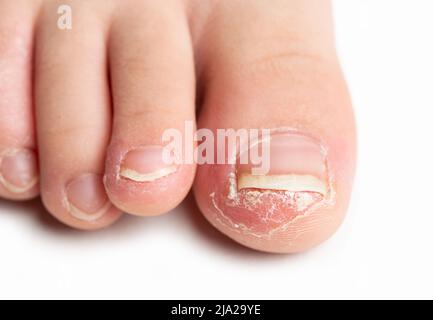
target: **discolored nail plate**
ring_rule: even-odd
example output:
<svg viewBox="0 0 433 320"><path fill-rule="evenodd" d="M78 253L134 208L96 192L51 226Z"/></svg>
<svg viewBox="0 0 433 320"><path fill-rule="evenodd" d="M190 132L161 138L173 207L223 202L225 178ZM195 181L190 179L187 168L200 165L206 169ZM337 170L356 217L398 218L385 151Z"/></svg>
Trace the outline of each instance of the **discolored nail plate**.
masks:
<svg viewBox="0 0 433 320"><path fill-rule="evenodd" d="M150 182L155 181L170 175L177 171L177 167L175 164L171 165L167 165L163 160L163 147L159 146L150 146L148 147L144 147L128 152L122 162L119 175L121 178L128 179L135 182Z"/></svg>

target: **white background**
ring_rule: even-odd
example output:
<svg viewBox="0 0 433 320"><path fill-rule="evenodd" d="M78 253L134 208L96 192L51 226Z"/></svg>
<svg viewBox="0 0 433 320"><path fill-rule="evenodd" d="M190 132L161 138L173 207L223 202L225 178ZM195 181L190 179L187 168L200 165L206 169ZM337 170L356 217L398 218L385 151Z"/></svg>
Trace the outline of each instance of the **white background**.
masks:
<svg viewBox="0 0 433 320"><path fill-rule="evenodd" d="M191 198L170 215L150 219L126 218L110 229L95 233L84 233L67 229L54 222L37 201L30 204L16 204L0 201L0 298L278 298L433 298L433 145L431 141L433 137L433 2L429 0L339 0L334 2L339 52L352 93L359 126L359 165L354 196L348 217L341 229L330 241L307 253L290 256L279 256L256 253L232 243L210 227L199 214Z"/></svg>

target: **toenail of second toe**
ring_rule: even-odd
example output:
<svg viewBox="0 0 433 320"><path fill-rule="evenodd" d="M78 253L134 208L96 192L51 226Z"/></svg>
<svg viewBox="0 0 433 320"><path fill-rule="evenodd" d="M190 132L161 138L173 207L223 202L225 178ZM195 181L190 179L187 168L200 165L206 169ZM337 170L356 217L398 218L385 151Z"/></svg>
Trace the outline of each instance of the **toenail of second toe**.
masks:
<svg viewBox="0 0 433 320"><path fill-rule="evenodd" d="M149 182L161 179L170 175L177 171L177 166L174 164L168 164L164 159L164 148L160 146L150 146L133 150L127 153L122 162L120 169L119 175L121 178L140 183Z"/></svg>

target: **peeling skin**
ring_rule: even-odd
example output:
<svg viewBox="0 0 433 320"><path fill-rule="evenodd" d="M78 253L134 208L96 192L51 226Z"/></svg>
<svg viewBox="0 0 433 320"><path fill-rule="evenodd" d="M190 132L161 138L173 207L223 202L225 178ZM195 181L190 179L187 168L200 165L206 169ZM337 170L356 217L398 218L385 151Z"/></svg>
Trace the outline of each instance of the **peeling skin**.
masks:
<svg viewBox="0 0 433 320"><path fill-rule="evenodd" d="M228 217L220 206L214 192L209 195L214 208L218 213L217 221L226 227L230 228L234 231L259 238L271 239L273 235L288 229L292 225L313 213L320 208L324 206L332 206L334 202L333 188L325 199L318 193L300 192L277 192L269 190L252 190L242 191L243 194L238 195L237 202L225 204L233 210L241 210L255 216L257 223L248 225L244 223L234 222L234 219ZM260 211L264 212L264 215L260 215ZM264 210L259 210L264 207L268 208Z"/></svg>
<svg viewBox="0 0 433 320"><path fill-rule="evenodd" d="M275 234L287 230L300 220L310 216L321 207L328 206L332 206L335 202L335 193L333 185L333 178L328 165L326 148L321 144L323 154L325 159L326 177L323 181L323 186L304 191L296 190L284 190L284 188L250 188L246 187L239 188L238 172L236 170L236 166L231 166L225 171L226 181L222 190L217 189L209 195L211 203L216 212L216 220L225 227L229 228L233 231L258 238L262 238L271 239Z"/></svg>

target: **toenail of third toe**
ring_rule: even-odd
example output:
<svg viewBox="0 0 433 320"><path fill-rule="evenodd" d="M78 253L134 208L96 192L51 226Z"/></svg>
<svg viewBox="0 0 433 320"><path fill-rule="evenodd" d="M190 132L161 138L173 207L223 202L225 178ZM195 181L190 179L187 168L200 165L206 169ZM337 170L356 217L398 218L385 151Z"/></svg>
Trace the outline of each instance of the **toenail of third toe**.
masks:
<svg viewBox="0 0 433 320"><path fill-rule="evenodd" d="M103 217L108 212L112 206L107 196L106 195L102 180L102 176L95 174L85 174L74 180L69 183L66 188L67 198L65 202L65 205L70 214L75 218L82 221L91 222L96 221Z"/></svg>
<svg viewBox="0 0 433 320"><path fill-rule="evenodd" d="M0 154L0 183L10 192L16 194L22 194L32 189L38 182L37 158L34 151L26 149L11 149Z"/></svg>

